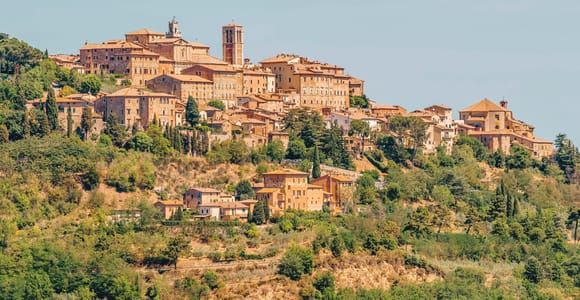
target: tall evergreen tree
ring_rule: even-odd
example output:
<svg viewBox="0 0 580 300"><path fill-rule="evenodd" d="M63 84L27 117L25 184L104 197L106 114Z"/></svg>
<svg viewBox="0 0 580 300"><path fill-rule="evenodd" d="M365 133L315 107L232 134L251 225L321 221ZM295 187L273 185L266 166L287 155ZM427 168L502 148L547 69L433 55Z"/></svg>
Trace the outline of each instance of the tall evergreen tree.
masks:
<svg viewBox="0 0 580 300"><path fill-rule="evenodd" d="M505 192L506 204L506 218L511 218L513 213L513 199L512 194L508 191Z"/></svg>
<svg viewBox="0 0 580 300"><path fill-rule="evenodd" d="M73 122L72 113L72 109L73 108L69 107L67 109L67 137L70 138L72 137L73 131Z"/></svg>
<svg viewBox="0 0 580 300"><path fill-rule="evenodd" d="M5 124L0 124L0 143L5 143L9 141L9 133L8 129Z"/></svg>
<svg viewBox="0 0 580 300"><path fill-rule="evenodd" d="M189 125L193 127L197 125L199 121L200 117L200 116L197 103L193 98L192 96L189 96L186 105L185 118Z"/></svg>
<svg viewBox="0 0 580 300"><path fill-rule="evenodd" d="M117 118L114 114L110 114L107 118L105 126L102 132L110 137L114 145L118 147L122 147L125 143L126 131L123 125L118 123Z"/></svg>
<svg viewBox="0 0 580 300"><path fill-rule="evenodd" d="M321 175L320 162L320 158L319 153L318 146L315 145L314 148L313 158L312 160L313 164L312 173L312 178L314 178L315 179L320 177Z"/></svg>
<svg viewBox="0 0 580 300"><path fill-rule="evenodd" d="M517 217L519 214L519 201L517 196L513 198L513 206L511 216L513 217Z"/></svg>
<svg viewBox="0 0 580 300"><path fill-rule="evenodd" d="M23 112L22 127L22 134L24 138L26 138L30 136L31 132L31 127L28 109Z"/></svg>
<svg viewBox="0 0 580 300"><path fill-rule="evenodd" d="M503 179L500 184L496 189L495 197L492 200L490 209L488 213L488 217L489 221L494 221L499 218L506 216L506 201L505 190L506 190Z"/></svg>
<svg viewBox="0 0 580 300"><path fill-rule="evenodd" d="M81 129L83 134L83 138L85 141L88 140L88 137L90 133L93 123L92 116L92 112L90 108L89 107L85 107L82 112L80 126Z"/></svg>
<svg viewBox="0 0 580 300"><path fill-rule="evenodd" d="M45 111L50 127L51 130L57 130L59 126L58 123L58 108L56 104L56 100L53 88L49 88L47 97L45 105Z"/></svg>

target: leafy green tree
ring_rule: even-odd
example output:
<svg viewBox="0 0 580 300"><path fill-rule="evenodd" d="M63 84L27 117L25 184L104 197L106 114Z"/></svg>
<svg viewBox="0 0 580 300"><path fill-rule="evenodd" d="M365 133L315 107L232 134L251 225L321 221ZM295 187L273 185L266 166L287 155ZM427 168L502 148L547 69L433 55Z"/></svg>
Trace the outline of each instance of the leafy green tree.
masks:
<svg viewBox="0 0 580 300"><path fill-rule="evenodd" d="M318 291L323 292L328 289L329 290L334 290L335 286L334 280L334 276L329 272L325 272L317 275L314 280L313 285Z"/></svg>
<svg viewBox="0 0 580 300"><path fill-rule="evenodd" d="M324 121L319 113L309 109L302 108L300 109L291 109L286 115L284 119L284 125L285 131L289 133L292 140L295 137L300 138L308 148L313 147L320 139L325 127Z"/></svg>
<svg viewBox="0 0 580 300"><path fill-rule="evenodd" d="M19 74L36 66L43 58L43 53L39 50L30 46L26 43L15 38L12 38L5 34L0 35L0 73L9 74Z"/></svg>
<svg viewBox="0 0 580 300"><path fill-rule="evenodd" d="M341 236L340 235L336 235L332 240L330 245L330 249L334 257L340 257L345 249L345 244Z"/></svg>
<svg viewBox="0 0 580 300"><path fill-rule="evenodd" d="M527 168L531 166L532 160L530 152L522 146L516 144L511 146L510 153L506 160L506 167L510 169L523 169Z"/></svg>
<svg viewBox="0 0 580 300"><path fill-rule="evenodd" d="M368 122L361 120L352 120L350 124L350 127L348 133L351 136L357 136L361 139L362 149L366 148L365 147L365 139L369 137L370 137L371 131L370 127L368 123Z"/></svg>
<svg viewBox="0 0 580 300"><path fill-rule="evenodd" d="M349 97L349 101L350 107L369 108L369 99L364 95L362 96L351 96Z"/></svg>
<svg viewBox="0 0 580 300"><path fill-rule="evenodd" d="M45 110L47 117L51 130L57 130L59 126L58 121L58 108L56 103L56 99L54 94L54 90L51 88L48 92L47 98L45 104Z"/></svg>
<svg viewBox="0 0 580 300"><path fill-rule="evenodd" d="M395 182L390 182L387 187L386 191L386 195L389 200L394 201L400 199L401 195L401 189L399 184Z"/></svg>
<svg viewBox="0 0 580 300"><path fill-rule="evenodd" d="M285 153L284 145L281 141L275 140L276 141L269 142L266 146L266 153L269 158L271 161L280 163L284 157Z"/></svg>
<svg viewBox="0 0 580 300"><path fill-rule="evenodd" d="M314 149L312 163L313 167L312 168L312 178L314 178L315 179L320 177L321 176L320 161L319 151L317 146L315 146Z"/></svg>
<svg viewBox="0 0 580 300"><path fill-rule="evenodd" d="M333 124L330 129L323 131L322 135L320 139L320 151L326 159L330 159L332 161L332 165L338 167L348 169L354 169L354 165L351 157L346 147L342 134L342 130L337 125ZM308 145L305 140L306 147Z"/></svg>
<svg viewBox="0 0 580 300"><path fill-rule="evenodd" d="M186 252L189 248L189 244L187 240L180 236L171 239L166 247L163 252L165 256L169 259L170 263L173 264L174 268L176 269L178 258L182 253Z"/></svg>
<svg viewBox="0 0 580 300"><path fill-rule="evenodd" d="M27 299L41 300L42 299L52 299L54 292L51 281L49 277L45 272L41 271L30 271L27 275L25 282L24 289L24 298Z"/></svg>
<svg viewBox="0 0 580 300"><path fill-rule="evenodd" d="M208 271L206 272L205 272L202 278L204 283L211 289L213 290L218 289L221 285L221 283L217 274L218 273L216 273L212 271Z"/></svg>
<svg viewBox="0 0 580 300"><path fill-rule="evenodd" d="M357 179L356 184L356 195L358 199L359 203L366 204L371 204L375 202L376 198L376 194L375 179L370 174L366 173Z"/></svg>
<svg viewBox="0 0 580 300"><path fill-rule="evenodd" d="M220 110L225 110L225 105L223 101L219 100L211 100L206 104L209 106L216 108Z"/></svg>
<svg viewBox="0 0 580 300"><path fill-rule="evenodd" d="M386 157L392 160L396 163L400 164L404 162L409 158L407 152L403 146L397 142L395 138L391 136L381 136L377 141L377 145L378 149L382 151Z"/></svg>
<svg viewBox="0 0 580 300"><path fill-rule="evenodd" d="M278 267L278 273L282 275L286 276L293 280L299 280L303 274L304 275L311 274L314 267L314 256L311 249L309 249L299 246L291 246L286 252L282 258Z"/></svg>
<svg viewBox="0 0 580 300"><path fill-rule="evenodd" d="M526 261L526 263L524 269L523 275L525 279L533 283L539 283L541 280L543 276L542 267L540 262L536 257L532 256Z"/></svg>
<svg viewBox="0 0 580 300"><path fill-rule="evenodd" d="M484 161L487 157L488 156L487 152L487 148L478 140L472 137L471 137L464 135L460 135L456 142L455 143L454 147L458 147L463 145L467 145L468 146L472 149L475 156L478 161Z"/></svg>
<svg viewBox="0 0 580 300"><path fill-rule="evenodd" d="M431 195L432 193L433 200L441 204L448 206L453 203L454 203L454 197L450 190L446 186L440 185L436 185L437 186L434 186Z"/></svg>
<svg viewBox="0 0 580 300"><path fill-rule="evenodd" d="M490 157L488 163L489 161L489 165L490 165L497 168L504 168L506 163L506 158L504 154L502 152L500 148L499 150L494 152Z"/></svg>
<svg viewBox="0 0 580 300"><path fill-rule="evenodd" d="M564 173L567 183L573 183L577 177L577 170L580 163L580 156L579 152L577 148L572 142L565 134L558 134L556 138L555 145L557 150L554 158L560 168Z"/></svg>
<svg viewBox="0 0 580 300"><path fill-rule="evenodd" d="M291 159L303 159L306 157L307 149L304 143L301 139L295 138L289 141L287 150L286 151L286 158Z"/></svg>
<svg viewBox="0 0 580 300"><path fill-rule="evenodd" d="M388 127L391 132L395 133L398 138L399 136L399 144L404 146L410 149L412 157L413 159L415 157L418 151L423 145L427 137L427 125L422 119L415 117L395 116L391 118L390 117Z"/></svg>
<svg viewBox="0 0 580 300"><path fill-rule="evenodd" d="M424 207L419 207L410 215L408 220L403 229L404 232L408 232L412 235L416 237L425 237L431 235L432 231L430 227L433 221L433 217L430 213L428 209Z"/></svg>
<svg viewBox="0 0 580 300"><path fill-rule="evenodd" d="M193 98L192 96L189 96L186 105L185 118L189 125L193 127L197 125L199 121L200 117L199 111L197 103Z"/></svg>
<svg viewBox="0 0 580 300"><path fill-rule="evenodd" d="M255 192L251 184L248 180L242 180L236 185L235 190L236 198L240 200L251 199L255 197Z"/></svg>
<svg viewBox="0 0 580 300"><path fill-rule="evenodd" d="M77 89L82 93L88 93L94 95L95 95L100 91L102 87L102 83L100 79L100 78L95 75L91 74L84 76L81 80L78 88Z"/></svg>
<svg viewBox="0 0 580 300"><path fill-rule="evenodd" d="M126 130L124 126L118 123L117 117L115 114L111 114L107 117L103 133L105 134L110 138L115 146L120 147L124 146L126 135Z"/></svg>
<svg viewBox="0 0 580 300"><path fill-rule="evenodd" d="M254 206L254 208L251 216L252 218L248 220L252 223L259 225L266 224L269 218L269 210L267 202L264 200L258 200L258 201Z"/></svg>
<svg viewBox="0 0 580 300"><path fill-rule="evenodd" d="M125 147L128 149L130 149L142 152L151 152L151 151L153 147L153 139L145 133L143 132L139 132L134 135L131 138L126 144Z"/></svg>

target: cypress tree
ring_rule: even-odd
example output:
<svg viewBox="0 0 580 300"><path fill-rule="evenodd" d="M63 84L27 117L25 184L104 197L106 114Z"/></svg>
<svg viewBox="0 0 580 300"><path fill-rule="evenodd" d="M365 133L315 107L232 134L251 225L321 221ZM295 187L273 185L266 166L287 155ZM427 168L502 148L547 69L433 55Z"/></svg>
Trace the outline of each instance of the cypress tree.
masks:
<svg viewBox="0 0 580 300"><path fill-rule="evenodd" d="M517 217L519 213L519 202L518 197L514 197L513 201L512 216L513 217Z"/></svg>
<svg viewBox="0 0 580 300"><path fill-rule="evenodd" d="M9 133L8 129L5 124L0 124L0 143L5 143L9 141Z"/></svg>
<svg viewBox="0 0 580 300"><path fill-rule="evenodd" d="M24 138L26 138L30 136L31 130L29 117L29 113L26 109L23 114L22 125L22 134Z"/></svg>
<svg viewBox="0 0 580 300"><path fill-rule="evenodd" d="M91 130L93 122L92 119L92 112L90 108L89 107L85 107L82 112L80 126L83 133L83 138L85 141L87 140Z"/></svg>
<svg viewBox="0 0 580 300"><path fill-rule="evenodd" d="M321 176L320 163L319 151L317 146L315 146L313 155L313 159L312 178L314 178L315 179L320 177Z"/></svg>
<svg viewBox="0 0 580 300"><path fill-rule="evenodd" d="M512 198L513 198L510 192L508 191L505 196L506 200L506 217L509 218L513 215L513 207Z"/></svg>
<svg viewBox="0 0 580 300"><path fill-rule="evenodd" d="M37 115L37 120L39 124L39 132L40 136L45 136L49 134L50 132L50 125L47 117L45 113L43 112L42 112L38 114ZM39 118L41 119L38 120L38 117Z"/></svg>
<svg viewBox="0 0 580 300"><path fill-rule="evenodd" d="M59 126L58 125L58 110L54 93L54 90L51 88L49 88L47 98L45 105L45 111L50 127L51 130L57 130Z"/></svg>
<svg viewBox="0 0 580 300"><path fill-rule="evenodd" d="M197 125L200 117L198 107L196 102L191 95L190 97L189 95L186 105L185 118L189 125L193 127Z"/></svg>
<svg viewBox="0 0 580 300"><path fill-rule="evenodd" d="M67 114L67 136L68 138L72 137L73 130L72 126L73 127L72 111L71 107L68 107Z"/></svg>
<svg viewBox="0 0 580 300"><path fill-rule="evenodd" d="M488 216L489 221L494 221L499 218L503 216L506 216L506 198L504 192L503 193L504 189L503 180L500 185L496 188L496 194L491 203L491 207L489 211Z"/></svg>

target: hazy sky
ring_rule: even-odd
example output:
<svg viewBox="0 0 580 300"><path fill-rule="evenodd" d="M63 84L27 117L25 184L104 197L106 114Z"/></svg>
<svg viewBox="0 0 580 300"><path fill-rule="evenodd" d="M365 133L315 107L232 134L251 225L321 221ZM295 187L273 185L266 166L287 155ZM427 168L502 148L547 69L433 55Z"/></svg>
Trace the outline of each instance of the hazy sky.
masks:
<svg viewBox="0 0 580 300"><path fill-rule="evenodd" d="M366 80L366 95L380 103L402 105L408 109L417 109L436 103L446 104L456 111L486 97L498 101L505 97L516 117L536 126L536 135L552 140L558 132L564 132L580 143L580 1L502 0L470 1L466 0L346 1L309 0L277 1L220 1L216 0L196 1L103 0L93 1L69 0L34 1L26 0L3 0L1 4L0 31L13 35L51 53L76 53L85 41L100 42L109 39L122 39L124 33L144 27L163 32L167 31L167 22L174 16L179 20L184 38L210 44L214 56L221 57L221 25L234 21L245 26L245 55L255 61L283 52L293 53L344 66L349 73Z"/></svg>

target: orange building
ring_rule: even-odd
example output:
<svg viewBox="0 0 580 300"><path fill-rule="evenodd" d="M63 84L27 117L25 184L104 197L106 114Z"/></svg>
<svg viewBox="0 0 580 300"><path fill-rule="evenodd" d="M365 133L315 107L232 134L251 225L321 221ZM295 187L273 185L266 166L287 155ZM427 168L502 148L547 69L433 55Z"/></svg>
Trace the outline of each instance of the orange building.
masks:
<svg viewBox="0 0 580 300"><path fill-rule="evenodd" d="M148 81L147 86L151 89L160 92L162 92L173 95L180 99L185 103L190 95L192 97L199 103L206 103L214 98L213 82L209 80L196 75L186 75L164 74L165 75L160 75Z"/></svg>
<svg viewBox="0 0 580 300"><path fill-rule="evenodd" d="M184 106L179 99L172 95L164 93L150 92L145 90L134 88L125 88L98 99L95 103L95 110L102 115L106 119L111 115L115 116L121 123L130 128L133 124L145 128L156 118L161 126L174 126L182 124L183 118Z"/></svg>
<svg viewBox="0 0 580 300"><path fill-rule="evenodd" d="M341 211L345 207L347 203L353 200L354 180L348 178L343 176L337 175L324 175L319 178L311 180L311 183L322 187L324 191L332 195L332 199L328 204L330 209L334 211Z"/></svg>
<svg viewBox="0 0 580 300"><path fill-rule="evenodd" d="M274 57L261 61L262 66L270 69L276 76L276 87L278 91L285 92L297 92L300 96L300 106L316 108L331 107L337 109L345 109L349 107L349 82L352 77L345 74L342 67L337 66L310 60L307 58L289 54L281 54Z"/></svg>
<svg viewBox="0 0 580 300"><path fill-rule="evenodd" d="M268 172L263 174L264 182L264 187L260 189L256 192L256 196L257 200L266 200L273 215L280 214L284 211L289 209L293 209L311 211L321 211L325 201L330 201L330 195L326 194L321 186L317 185L308 184L308 173L298 171L290 169L283 169L278 171Z"/></svg>
<svg viewBox="0 0 580 300"><path fill-rule="evenodd" d="M499 105L486 98L477 103L460 111L460 119L467 125L474 127L474 130L469 130L467 134L478 139L492 151L496 151L500 150L505 154L509 154L511 146L516 143L526 148L532 153L533 157L539 159L549 156L553 154L553 143L549 141L538 138L534 136L534 127L528 124L514 118L512 111L507 108L508 101L501 101Z"/></svg>
<svg viewBox="0 0 580 300"><path fill-rule="evenodd" d="M214 99L223 101L227 108L231 108L235 106L237 102L237 96L242 95L243 79L243 74L241 69L235 68L229 65L220 65L198 64L200 65L195 65L182 71L182 74L187 75L195 75L204 78L213 82L213 97Z"/></svg>

